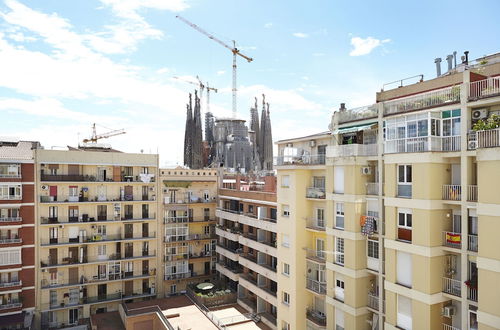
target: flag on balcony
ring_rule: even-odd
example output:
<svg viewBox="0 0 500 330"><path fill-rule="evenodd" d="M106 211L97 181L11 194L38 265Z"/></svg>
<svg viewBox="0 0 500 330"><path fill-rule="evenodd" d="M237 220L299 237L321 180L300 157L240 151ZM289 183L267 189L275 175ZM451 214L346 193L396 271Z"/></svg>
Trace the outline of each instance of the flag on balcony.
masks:
<svg viewBox="0 0 500 330"><path fill-rule="evenodd" d="M456 244L460 244L461 242L461 234L456 234L447 232L446 235L446 239L447 243Z"/></svg>

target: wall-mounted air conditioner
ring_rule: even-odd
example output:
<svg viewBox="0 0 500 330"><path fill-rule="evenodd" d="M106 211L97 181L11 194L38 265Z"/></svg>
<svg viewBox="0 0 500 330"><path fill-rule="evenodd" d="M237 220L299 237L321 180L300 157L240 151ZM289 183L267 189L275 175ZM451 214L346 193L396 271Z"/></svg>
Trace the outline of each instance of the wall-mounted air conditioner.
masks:
<svg viewBox="0 0 500 330"><path fill-rule="evenodd" d="M442 315L445 317L451 318L454 314L455 316L455 307L451 305L450 306L446 306L442 308Z"/></svg>
<svg viewBox="0 0 500 330"><path fill-rule="evenodd" d="M48 190L49 188L49 186L47 185L41 185L41 190Z"/></svg>
<svg viewBox="0 0 500 330"><path fill-rule="evenodd" d="M472 116L471 114L472 120L477 120L484 119L488 118L488 109L484 108L480 108L482 109L478 109L472 110Z"/></svg>
<svg viewBox="0 0 500 330"><path fill-rule="evenodd" d="M371 173L371 167L367 166L365 167L361 167L361 171L363 175L370 175Z"/></svg>

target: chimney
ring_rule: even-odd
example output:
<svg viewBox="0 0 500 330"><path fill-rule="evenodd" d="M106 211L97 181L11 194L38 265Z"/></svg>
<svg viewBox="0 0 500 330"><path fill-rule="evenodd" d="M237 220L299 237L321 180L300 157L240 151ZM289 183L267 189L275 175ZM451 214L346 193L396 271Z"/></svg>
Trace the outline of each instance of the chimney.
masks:
<svg viewBox="0 0 500 330"><path fill-rule="evenodd" d="M441 63L442 59L440 58L436 58L435 61L436 67L437 77L441 76Z"/></svg>
<svg viewBox="0 0 500 330"><path fill-rule="evenodd" d="M341 103L340 106L339 111L345 111L346 110L345 103Z"/></svg>
<svg viewBox="0 0 500 330"><path fill-rule="evenodd" d="M465 51L464 53L465 57L465 64L468 65L468 57L469 51Z"/></svg>
<svg viewBox="0 0 500 330"><path fill-rule="evenodd" d="M457 51L455 51L453 52L454 62L454 68L456 68L457 64Z"/></svg>
<svg viewBox="0 0 500 330"><path fill-rule="evenodd" d="M448 64L448 72L450 72L452 70L453 66L453 55L449 54L451 55L447 55L446 59Z"/></svg>

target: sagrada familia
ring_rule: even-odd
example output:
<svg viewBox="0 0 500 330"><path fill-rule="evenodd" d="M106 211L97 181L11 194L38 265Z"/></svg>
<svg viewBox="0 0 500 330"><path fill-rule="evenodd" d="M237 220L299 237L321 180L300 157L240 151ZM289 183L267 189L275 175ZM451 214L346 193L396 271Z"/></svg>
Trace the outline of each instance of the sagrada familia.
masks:
<svg viewBox="0 0 500 330"><path fill-rule="evenodd" d="M269 104L265 102L265 95L262 95L262 108L260 120L259 115L257 98L255 98L255 105L250 110L250 127L245 126L245 120L232 118L215 118L211 112L205 113L205 135L203 140L200 99L195 91L193 112L192 95L189 95L189 101L187 105L184 144L184 165L192 169L199 169L205 167L223 167L247 173L273 169L273 149L272 134Z"/></svg>

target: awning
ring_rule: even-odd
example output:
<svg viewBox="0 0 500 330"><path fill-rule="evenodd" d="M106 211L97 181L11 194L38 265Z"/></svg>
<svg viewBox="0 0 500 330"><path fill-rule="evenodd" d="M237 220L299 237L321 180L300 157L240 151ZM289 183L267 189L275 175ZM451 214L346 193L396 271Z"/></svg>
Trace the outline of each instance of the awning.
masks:
<svg viewBox="0 0 500 330"><path fill-rule="evenodd" d="M341 128L337 129L333 131L333 134L341 134L352 133L369 129L373 128L378 124L376 123L369 123L371 124L367 124L358 126L353 126Z"/></svg>

